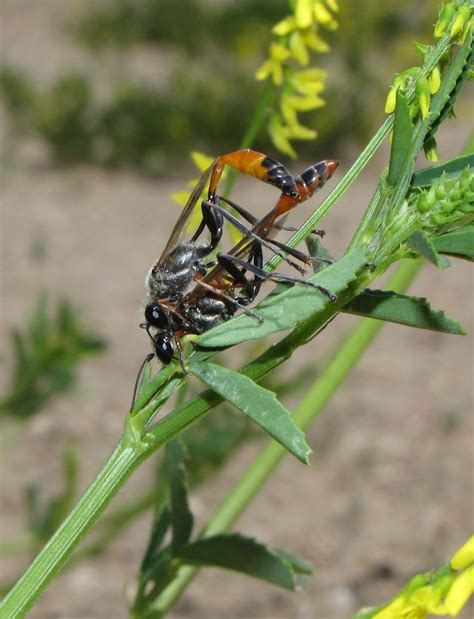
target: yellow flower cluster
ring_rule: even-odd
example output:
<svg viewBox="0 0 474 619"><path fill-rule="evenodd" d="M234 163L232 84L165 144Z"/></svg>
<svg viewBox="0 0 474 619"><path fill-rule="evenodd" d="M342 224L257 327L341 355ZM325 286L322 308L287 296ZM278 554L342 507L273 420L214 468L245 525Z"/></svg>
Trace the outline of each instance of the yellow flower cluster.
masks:
<svg viewBox="0 0 474 619"><path fill-rule="evenodd" d="M435 25L434 34L435 38L439 38L449 31L450 39L458 39L462 44L469 29L473 25L472 8L468 3L461 4L456 1L443 5L440 9L437 21Z"/></svg>
<svg viewBox="0 0 474 619"><path fill-rule="evenodd" d="M423 119L429 114L431 97L439 90L441 82L441 73L440 68L438 64L426 78L419 67L412 67L397 75L393 81L388 94L385 105L385 113L391 113L395 111L397 90L403 92L407 90L415 83L416 100L410 104L410 114L413 121L420 115ZM435 38L439 38L448 32L451 39L462 43L473 24L472 8L468 2L462 3L458 1L449 3L441 7L434 31ZM438 155L434 138L425 145L425 154L430 161L438 161ZM431 48L427 45L419 43L415 47L423 59Z"/></svg>
<svg viewBox="0 0 474 619"><path fill-rule="evenodd" d="M419 575L413 578L404 589L393 601L380 611L372 615L372 619L425 619L428 614L454 617L459 614L474 591L474 535L458 550L452 558L449 565L433 574Z"/></svg>
<svg viewBox="0 0 474 619"><path fill-rule="evenodd" d="M323 53L329 51L329 46L320 35L321 29L334 30L339 26L333 14L338 12L337 0L293 0L292 5L292 13L274 26L273 30L276 40L270 44L268 57L257 71L256 76L258 80L270 79L278 89L279 107L270 117L268 127L269 134L276 148L295 159L296 153L291 143L292 140L310 140L316 138L317 132L301 124L298 118L298 113L313 110L326 104L319 94L324 90L326 72L318 68L300 69L309 65L311 52Z"/></svg>

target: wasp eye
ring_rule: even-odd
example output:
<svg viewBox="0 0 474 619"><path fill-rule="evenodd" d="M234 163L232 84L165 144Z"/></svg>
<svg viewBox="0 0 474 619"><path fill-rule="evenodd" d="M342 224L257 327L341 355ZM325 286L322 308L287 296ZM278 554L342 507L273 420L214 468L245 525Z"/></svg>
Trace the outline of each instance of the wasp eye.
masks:
<svg viewBox="0 0 474 619"><path fill-rule="evenodd" d="M155 352L160 361L165 365L169 364L173 356L174 352L174 348L171 336L169 332L165 331L160 331L162 332L157 333L153 339L154 341Z"/></svg>
<svg viewBox="0 0 474 619"><path fill-rule="evenodd" d="M163 307L155 303L153 303L146 306L144 314L146 320L149 325L158 328L163 328L168 326L169 324L168 316L166 311Z"/></svg>

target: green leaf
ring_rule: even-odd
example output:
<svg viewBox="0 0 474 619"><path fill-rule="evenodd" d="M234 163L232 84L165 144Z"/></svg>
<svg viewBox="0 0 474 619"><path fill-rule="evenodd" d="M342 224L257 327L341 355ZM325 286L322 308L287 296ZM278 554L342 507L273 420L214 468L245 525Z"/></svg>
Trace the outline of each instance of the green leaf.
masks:
<svg viewBox="0 0 474 619"><path fill-rule="evenodd" d="M439 255L433 243L423 231L419 230L412 233L406 242L409 248L415 251L437 267L444 269L450 266L449 260L443 256Z"/></svg>
<svg viewBox="0 0 474 619"><path fill-rule="evenodd" d="M404 295L391 291L373 290L367 289L345 306L344 311L353 314L396 323L417 328L426 329L450 334L467 335L461 325L442 311L433 309L426 299Z"/></svg>
<svg viewBox="0 0 474 619"><path fill-rule="evenodd" d="M308 464L311 450L306 442L304 434L295 424L290 413L277 399L274 393L263 388L247 377L236 372L217 365L205 362L190 362L188 366L189 371L222 397L231 403L258 424L269 434L303 463Z"/></svg>
<svg viewBox="0 0 474 619"><path fill-rule="evenodd" d="M396 107L395 111L393 135L391 150L389 169L387 177L387 182L390 186L394 186L398 182L404 166L410 154L413 144L413 125L410 119L409 106L406 98L398 88L396 96Z"/></svg>
<svg viewBox="0 0 474 619"><path fill-rule="evenodd" d="M297 574L308 575L314 575L314 569L313 565L299 556L289 552L283 549L278 548L272 550L281 557L287 562L291 565L292 570Z"/></svg>
<svg viewBox="0 0 474 619"><path fill-rule="evenodd" d="M291 563L278 551L274 550L252 538L233 533L234 534L221 534L199 540L182 548L179 554L179 558L188 564L213 567L219 567L235 571L260 579L289 590L295 590L297 585Z"/></svg>
<svg viewBox="0 0 474 619"><path fill-rule="evenodd" d="M300 285L295 285L278 294L271 294L257 306L256 311L263 320L260 324L256 323L255 319L243 314L212 329L199 336L197 341L199 346L210 347L220 347L227 346L250 340L261 338L273 333L289 329L299 322L317 313L324 312L331 303L323 294L311 288ZM358 273L367 262L363 249L359 248L309 279L308 281L319 284L337 295L348 287L351 282L356 279Z"/></svg>
<svg viewBox="0 0 474 619"><path fill-rule="evenodd" d="M193 526L193 516L188 503L184 464L185 453L183 444L179 440L174 440L166 445L165 452L165 460L170 492L172 536L172 546L173 552L177 552L181 547L189 541Z"/></svg>
<svg viewBox="0 0 474 619"><path fill-rule="evenodd" d="M430 108L430 116L432 120L430 129L425 138L425 142L432 138L445 119L452 115L454 104L457 98L470 74L474 52L472 48L472 28L468 33L463 43L454 59L451 63L441 82L441 86L437 93L433 96Z"/></svg>
<svg viewBox="0 0 474 619"><path fill-rule="evenodd" d="M469 224L455 230L433 239L433 244L437 252L448 254L474 261L474 224Z"/></svg>
<svg viewBox="0 0 474 619"><path fill-rule="evenodd" d="M308 250L308 255L313 259L312 262L313 273L318 273L329 265L327 261L335 262L328 251L323 245L320 239L315 235L311 234L305 239L305 243Z"/></svg>
<svg viewBox="0 0 474 619"><path fill-rule="evenodd" d="M159 511L155 511L153 525L151 534L146 551L143 558L139 572L143 573L153 567L159 557L159 550L161 545L170 526L170 510L165 506Z"/></svg>
<svg viewBox="0 0 474 619"><path fill-rule="evenodd" d="M437 165L431 166L423 169L415 173L412 178L411 184L411 188L420 187L429 187L436 180L444 174L446 180L454 180L462 174L463 170L467 167L474 168L474 154L470 154L466 155L463 155Z"/></svg>

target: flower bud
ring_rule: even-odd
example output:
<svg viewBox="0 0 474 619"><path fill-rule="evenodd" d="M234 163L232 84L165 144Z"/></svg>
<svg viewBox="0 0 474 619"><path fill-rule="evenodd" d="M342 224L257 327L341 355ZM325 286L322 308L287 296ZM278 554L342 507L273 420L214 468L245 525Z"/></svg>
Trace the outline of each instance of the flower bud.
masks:
<svg viewBox="0 0 474 619"><path fill-rule="evenodd" d="M421 76L417 79L416 86L416 92L423 120L429 112L430 98L430 89L428 81L426 77Z"/></svg>
<svg viewBox="0 0 474 619"><path fill-rule="evenodd" d="M464 27L469 20L470 19L471 11L468 5L462 5L458 10L455 18L450 30L450 36L454 38L464 29Z"/></svg>
<svg viewBox="0 0 474 619"><path fill-rule="evenodd" d="M425 155L428 161L434 162L438 161L439 157L436 140L433 136L424 143L423 147Z"/></svg>
<svg viewBox="0 0 474 619"><path fill-rule="evenodd" d="M394 112L396 107L396 94L399 86L392 85L387 96L385 104L385 113L389 114L390 113Z"/></svg>
<svg viewBox="0 0 474 619"><path fill-rule="evenodd" d="M430 88L431 95L432 94L434 94L439 90L441 82L441 77L439 65L437 65L433 70L428 77L428 81Z"/></svg>
<svg viewBox="0 0 474 619"><path fill-rule="evenodd" d="M446 31L452 19L456 12L457 7L454 1L447 4L441 7L439 14L438 19L435 25L434 34L434 38L440 38Z"/></svg>

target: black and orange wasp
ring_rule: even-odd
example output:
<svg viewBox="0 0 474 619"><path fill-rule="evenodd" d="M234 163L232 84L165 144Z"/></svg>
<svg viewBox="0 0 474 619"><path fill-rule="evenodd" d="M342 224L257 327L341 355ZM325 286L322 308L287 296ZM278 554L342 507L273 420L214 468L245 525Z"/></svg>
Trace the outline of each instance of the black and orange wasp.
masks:
<svg viewBox="0 0 474 619"><path fill-rule="evenodd" d="M336 297L325 288L304 280L277 273L268 273L263 268L263 247L275 252L303 274L304 270L293 258L305 264L311 264L311 257L270 237L273 230L293 228L282 225L277 221L296 206L309 198L331 178L339 163L335 160L325 160L311 166L295 177L281 163L257 151L246 149L219 156L202 175L189 198L160 257L152 266L146 278L147 298L145 302L144 321L140 326L146 330L152 342L154 352L146 357L145 363L155 355L165 365L170 362L176 350L183 366L180 341L184 335L201 333L230 318L240 309L260 321L259 315L247 307L256 299L264 280L309 286L317 289L334 302ZM217 189L225 165L277 187L282 192L275 206L260 220L235 203L218 195ZM227 253L217 253L214 259L208 260L221 242L225 219L243 234L242 239ZM190 241L182 242L181 238L186 224L209 179L207 198L201 202L202 220ZM227 203L249 223L249 228L222 207L221 202ZM198 243L199 238L207 227L210 237L208 242Z"/></svg>

